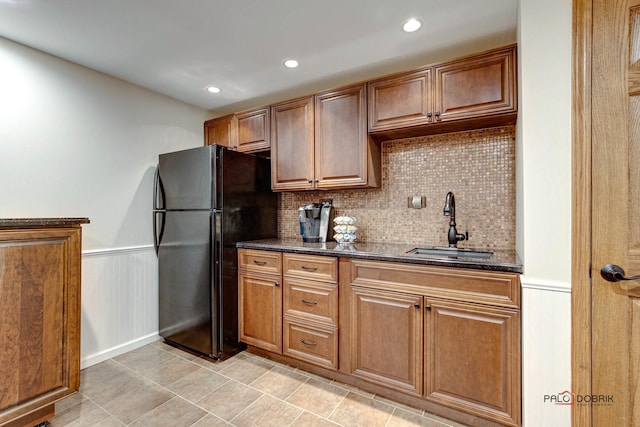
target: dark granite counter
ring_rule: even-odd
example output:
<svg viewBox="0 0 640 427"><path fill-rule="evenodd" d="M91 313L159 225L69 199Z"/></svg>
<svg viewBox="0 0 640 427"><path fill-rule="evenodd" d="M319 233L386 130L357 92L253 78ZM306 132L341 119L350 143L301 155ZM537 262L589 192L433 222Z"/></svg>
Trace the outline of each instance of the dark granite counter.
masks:
<svg viewBox="0 0 640 427"><path fill-rule="evenodd" d="M426 247L431 245L376 243L360 243L356 242L350 245L340 245L335 242L321 243L304 243L299 239L269 239L236 243L238 248L280 251L305 254L334 256L385 261L390 261L428 265L478 269L496 271L523 273L523 267L515 250L489 249L493 254L490 259L429 255L415 255L406 253L418 246Z"/></svg>
<svg viewBox="0 0 640 427"><path fill-rule="evenodd" d="M88 218L16 218L4 219L0 218L0 229L14 229L37 228L73 227L79 226L82 224L87 224L90 222Z"/></svg>

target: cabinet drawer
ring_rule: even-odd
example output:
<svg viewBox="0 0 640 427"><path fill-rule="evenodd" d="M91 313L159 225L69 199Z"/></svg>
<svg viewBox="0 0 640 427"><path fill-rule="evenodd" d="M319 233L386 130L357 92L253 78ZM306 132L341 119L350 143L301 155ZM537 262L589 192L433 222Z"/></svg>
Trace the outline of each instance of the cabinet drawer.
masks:
<svg viewBox="0 0 640 427"><path fill-rule="evenodd" d="M285 317L284 322L283 354L317 365L333 370L337 370L338 360L338 336L336 328L322 326L298 321Z"/></svg>
<svg viewBox="0 0 640 427"><path fill-rule="evenodd" d="M284 279L284 313L293 316L302 317L314 321L325 322L333 325L337 325L338 317L338 289L337 285L317 282L307 281L299 279Z"/></svg>
<svg viewBox="0 0 640 427"><path fill-rule="evenodd" d="M413 294L425 295L453 300L466 301L518 309L520 308L520 285L519 274L513 273L433 266L351 259L351 283L364 287Z"/></svg>
<svg viewBox="0 0 640 427"><path fill-rule="evenodd" d="M338 263L337 258L331 257L293 254L283 253L283 265L284 275L306 279L327 281L337 283Z"/></svg>
<svg viewBox="0 0 640 427"><path fill-rule="evenodd" d="M269 274L281 274L281 253L277 252L242 249L238 249L238 268L241 270L251 271Z"/></svg>

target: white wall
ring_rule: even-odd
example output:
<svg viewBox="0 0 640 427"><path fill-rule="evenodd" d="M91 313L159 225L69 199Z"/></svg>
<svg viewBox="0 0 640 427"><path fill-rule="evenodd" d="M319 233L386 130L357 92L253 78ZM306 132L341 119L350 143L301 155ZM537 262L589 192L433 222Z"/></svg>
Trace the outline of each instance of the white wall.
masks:
<svg viewBox="0 0 640 427"><path fill-rule="evenodd" d="M90 217L91 223L83 227L82 340L81 358L84 366L157 336L157 287L155 259L152 247L151 204L153 170L158 154L203 145L202 123L208 117L205 111L4 39L0 39L0 217Z"/></svg>
<svg viewBox="0 0 640 427"><path fill-rule="evenodd" d="M571 60L572 0L520 0L518 40L519 46L519 118L517 128L517 247L524 265L522 318L523 328L523 420L526 427L547 425L571 426L571 410L569 406L560 406L544 402L544 395L554 395L571 388L571 126Z"/></svg>

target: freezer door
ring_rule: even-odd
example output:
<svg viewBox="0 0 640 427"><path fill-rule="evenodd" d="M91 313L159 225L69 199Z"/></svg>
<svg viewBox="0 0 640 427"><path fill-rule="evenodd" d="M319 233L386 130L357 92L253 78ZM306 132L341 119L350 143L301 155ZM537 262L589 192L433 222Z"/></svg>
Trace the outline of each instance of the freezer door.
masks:
<svg viewBox="0 0 640 427"><path fill-rule="evenodd" d="M214 151L211 146L207 146L159 155L158 178L158 188L162 190L162 196L161 207L168 210L210 209L214 207L213 192L215 177L212 173L215 167L215 158Z"/></svg>
<svg viewBox="0 0 640 427"><path fill-rule="evenodd" d="M212 252L211 243L212 211L167 211L164 215L164 232L158 248L159 270L159 320L160 336L172 342L208 355L213 355L212 330Z"/></svg>

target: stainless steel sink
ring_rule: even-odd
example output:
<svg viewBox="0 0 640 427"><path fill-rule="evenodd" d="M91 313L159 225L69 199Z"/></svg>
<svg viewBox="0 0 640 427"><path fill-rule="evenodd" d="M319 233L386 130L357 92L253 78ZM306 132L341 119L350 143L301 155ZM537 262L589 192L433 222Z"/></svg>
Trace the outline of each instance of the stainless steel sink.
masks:
<svg viewBox="0 0 640 427"><path fill-rule="evenodd" d="M465 258L474 258L489 259L493 256L493 252L486 251L482 251L466 248L431 247L433 248L415 248L407 252L407 254L427 256Z"/></svg>

